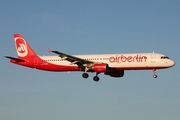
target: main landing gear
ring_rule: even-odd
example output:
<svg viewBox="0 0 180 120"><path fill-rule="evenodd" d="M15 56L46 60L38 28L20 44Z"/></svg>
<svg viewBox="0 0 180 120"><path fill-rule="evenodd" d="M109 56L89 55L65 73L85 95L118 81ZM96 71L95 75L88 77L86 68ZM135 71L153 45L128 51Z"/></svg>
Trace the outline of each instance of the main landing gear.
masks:
<svg viewBox="0 0 180 120"><path fill-rule="evenodd" d="M154 73L153 77L156 78L157 78L156 71L156 69L153 69L153 73Z"/></svg>
<svg viewBox="0 0 180 120"><path fill-rule="evenodd" d="M82 77L87 79L89 76L87 73L83 73L82 76Z"/></svg>
<svg viewBox="0 0 180 120"><path fill-rule="evenodd" d="M97 71L96 76L93 77L93 80L97 82L99 81L98 73L99 74Z"/></svg>
<svg viewBox="0 0 180 120"><path fill-rule="evenodd" d="M97 71L96 76L93 77L93 80L97 82L99 81L98 73L99 74ZM88 72L87 74L86 72L82 74L82 77L87 79L89 77Z"/></svg>

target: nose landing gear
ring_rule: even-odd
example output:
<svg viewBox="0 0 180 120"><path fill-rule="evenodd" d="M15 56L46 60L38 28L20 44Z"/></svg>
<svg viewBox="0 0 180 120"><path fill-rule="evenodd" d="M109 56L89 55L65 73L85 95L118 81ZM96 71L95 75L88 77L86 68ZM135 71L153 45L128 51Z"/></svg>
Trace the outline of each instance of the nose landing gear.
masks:
<svg viewBox="0 0 180 120"><path fill-rule="evenodd" d="M157 75L153 75L154 78L157 78Z"/></svg>
<svg viewBox="0 0 180 120"><path fill-rule="evenodd" d="M153 77L156 78L157 78L156 71L156 69L153 69L153 73L154 73Z"/></svg>

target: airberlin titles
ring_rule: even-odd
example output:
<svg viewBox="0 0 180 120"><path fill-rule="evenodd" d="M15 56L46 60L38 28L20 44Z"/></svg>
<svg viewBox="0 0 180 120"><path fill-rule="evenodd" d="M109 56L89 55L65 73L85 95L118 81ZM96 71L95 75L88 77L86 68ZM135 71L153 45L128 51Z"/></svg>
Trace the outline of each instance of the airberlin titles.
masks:
<svg viewBox="0 0 180 120"><path fill-rule="evenodd" d="M110 57L109 60L112 64L113 63L118 62L116 63L121 62L146 62L147 58L146 56L142 56L141 54L138 54L133 56L131 55L127 56L123 55L118 55Z"/></svg>
<svg viewBox="0 0 180 120"><path fill-rule="evenodd" d="M17 51L18 52L18 56L23 57L25 57L28 53L27 54L28 50L27 52L27 47L26 43L24 39L20 37L16 37L15 39Z"/></svg>

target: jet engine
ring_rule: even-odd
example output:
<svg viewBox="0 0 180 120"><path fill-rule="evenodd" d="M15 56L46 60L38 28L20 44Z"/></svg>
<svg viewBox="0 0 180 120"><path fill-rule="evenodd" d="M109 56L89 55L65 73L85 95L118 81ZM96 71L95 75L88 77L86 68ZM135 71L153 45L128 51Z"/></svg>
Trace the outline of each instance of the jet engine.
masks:
<svg viewBox="0 0 180 120"><path fill-rule="evenodd" d="M108 71L108 67L109 69L108 64L102 63L99 64L95 64L92 66L92 70L95 72L99 72L99 73Z"/></svg>
<svg viewBox="0 0 180 120"><path fill-rule="evenodd" d="M123 77L124 75L124 70L115 70L111 71L108 71L103 74L108 75L112 77Z"/></svg>

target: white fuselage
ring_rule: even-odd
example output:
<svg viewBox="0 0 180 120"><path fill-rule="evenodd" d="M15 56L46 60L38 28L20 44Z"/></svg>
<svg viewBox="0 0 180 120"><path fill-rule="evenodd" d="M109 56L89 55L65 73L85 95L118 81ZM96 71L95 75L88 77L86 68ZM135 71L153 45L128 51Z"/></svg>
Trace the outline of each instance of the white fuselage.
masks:
<svg viewBox="0 0 180 120"><path fill-rule="evenodd" d="M134 54L104 54L86 55L73 55L73 56L87 60L92 61L95 63L105 63L109 65L109 67L116 68L120 68L125 70L128 69L132 70L135 69L152 69L150 68L158 69L167 68L172 66L175 64L174 61L165 56L166 55L155 53L136 53ZM62 59L58 56L39 56L40 58L48 63L65 66L77 66L77 65Z"/></svg>

